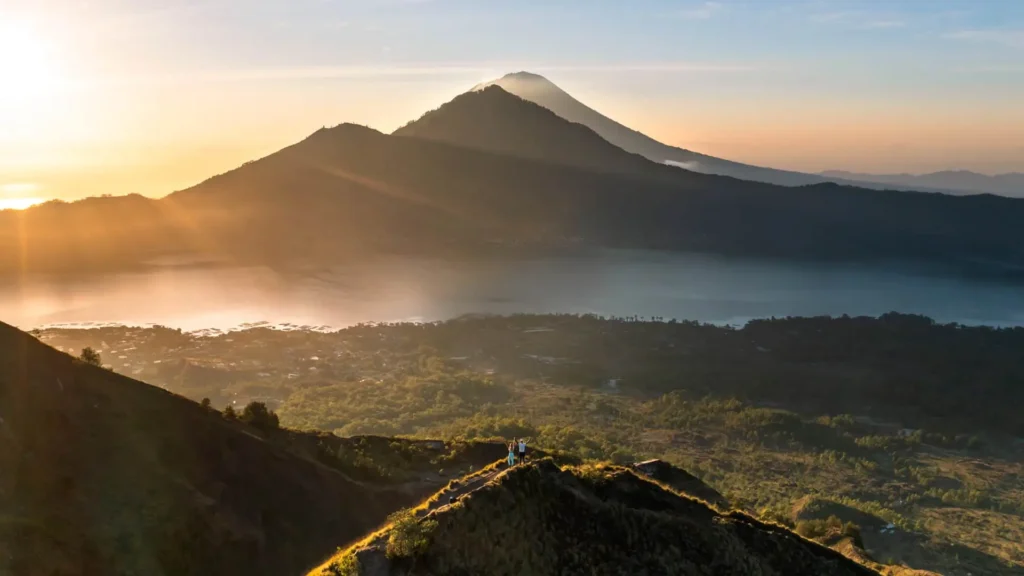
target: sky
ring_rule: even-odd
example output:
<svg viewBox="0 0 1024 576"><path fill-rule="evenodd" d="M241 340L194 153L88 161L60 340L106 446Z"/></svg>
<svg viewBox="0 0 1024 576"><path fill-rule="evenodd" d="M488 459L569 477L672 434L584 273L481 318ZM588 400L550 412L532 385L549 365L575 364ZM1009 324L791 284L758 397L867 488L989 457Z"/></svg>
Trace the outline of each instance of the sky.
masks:
<svg viewBox="0 0 1024 576"><path fill-rule="evenodd" d="M666 143L733 160L799 171L922 172L966 168L988 174L1024 170L1024 0L846 0L662 1L315 0L0 0L0 207L15 207L40 199L135 193L160 197L298 141L320 127L351 121L389 132L479 83L521 69L543 74L578 99L614 119Z"/></svg>

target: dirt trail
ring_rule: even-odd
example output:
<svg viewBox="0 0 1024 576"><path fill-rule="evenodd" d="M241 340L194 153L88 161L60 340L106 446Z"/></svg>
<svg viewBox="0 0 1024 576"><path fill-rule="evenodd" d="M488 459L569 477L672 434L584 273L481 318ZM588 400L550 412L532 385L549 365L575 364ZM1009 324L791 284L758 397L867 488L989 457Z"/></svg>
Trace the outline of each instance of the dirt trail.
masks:
<svg viewBox="0 0 1024 576"><path fill-rule="evenodd" d="M440 508L447 506L465 495L469 494L481 488L501 473L509 469L507 465L503 464L504 460L497 462L497 466L485 473L474 476L459 482L458 486L443 489L437 494L437 498L429 503L427 506L416 511L416 517L422 517Z"/></svg>

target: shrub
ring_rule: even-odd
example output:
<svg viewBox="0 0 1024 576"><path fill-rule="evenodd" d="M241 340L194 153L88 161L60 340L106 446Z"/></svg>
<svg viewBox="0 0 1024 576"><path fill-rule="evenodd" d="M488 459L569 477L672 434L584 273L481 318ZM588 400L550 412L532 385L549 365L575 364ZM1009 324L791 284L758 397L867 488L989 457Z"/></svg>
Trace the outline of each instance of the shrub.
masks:
<svg viewBox="0 0 1024 576"><path fill-rule="evenodd" d="M331 563L327 568L324 574L331 576L359 576L360 572L360 565L358 560L354 554L348 554Z"/></svg>
<svg viewBox="0 0 1024 576"><path fill-rule="evenodd" d="M240 416L240 420L245 423L260 429L269 430L279 428L279 418L274 412L269 410L263 402L250 402L243 410Z"/></svg>
<svg viewBox="0 0 1024 576"><path fill-rule="evenodd" d="M403 510L392 514L389 518L391 528L386 548L386 553L389 558L410 557L414 556L424 551L429 543L429 536L438 523L432 519L419 521L410 510Z"/></svg>
<svg viewBox="0 0 1024 576"><path fill-rule="evenodd" d="M102 365L101 355L97 351L90 347L87 347L81 350L80 360L87 364L99 367Z"/></svg>
<svg viewBox="0 0 1024 576"><path fill-rule="evenodd" d="M850 537L858 547L863 547L859 526L851 522L843 523L837 516L833 515L825 519L806 520L798 522L796 526L796 532L806 538L818 541L823 541L838 537Z"/></svg>

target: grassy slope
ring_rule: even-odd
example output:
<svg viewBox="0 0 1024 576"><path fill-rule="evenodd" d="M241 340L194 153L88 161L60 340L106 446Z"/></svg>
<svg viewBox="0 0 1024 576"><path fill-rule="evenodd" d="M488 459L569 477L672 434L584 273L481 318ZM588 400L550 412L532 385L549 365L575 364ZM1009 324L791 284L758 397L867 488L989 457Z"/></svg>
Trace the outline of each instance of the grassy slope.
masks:
<svg viewBox="0 0 1024 576"><path fill-rule="evenodd" d="M307 569L332 551L337 544L359 537L395 509L413 502L437 486L427 482L418 491L371 487L287 448L180 396L74 360L5 325L0 326L0 574L102 575L115 574L185 575L192 574L288 574Z"/></svg>
<svg viewBox="0 0 1024 576"><path fill-rule="evenodd" d="M341 553L334 566L344 565L346 556L354 556L366 574L708 574L865 575L876 574L834 551L804 539L776 525L762 523L740 513L721 514L700 501L681 496L626 469L612 466L592 466L561 469L548 460L506 472L455 504L441 508L426 519L429 532L422 547L410 555L391 555L389 559L374 544L405 537L395 531ZM322 576L342 571L329 566L318 571Z"/></svg>

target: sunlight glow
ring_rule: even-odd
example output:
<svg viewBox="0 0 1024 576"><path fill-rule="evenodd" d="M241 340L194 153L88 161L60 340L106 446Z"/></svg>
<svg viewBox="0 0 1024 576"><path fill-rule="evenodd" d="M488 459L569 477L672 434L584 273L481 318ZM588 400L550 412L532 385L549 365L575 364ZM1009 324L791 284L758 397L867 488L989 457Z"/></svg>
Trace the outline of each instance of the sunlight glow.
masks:
<svg viewBox="0 0 1024 576"><path fill-rule="evenodd" d="M52 48L29 22L3 19L0 15L0 121L11 117L15 114L27 112L38 113L39 99L57 86L60 76Z"/></svg>
<svg viewBox="0 0 1024 576"><path fill-rule="evenodd" d="M35 205L39 204L45 201L43 198L8 198L10 199L0 198L0 210L23 210Z"/></svg>

